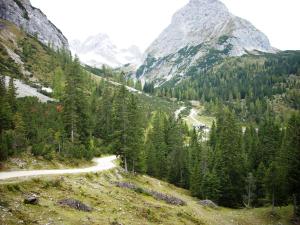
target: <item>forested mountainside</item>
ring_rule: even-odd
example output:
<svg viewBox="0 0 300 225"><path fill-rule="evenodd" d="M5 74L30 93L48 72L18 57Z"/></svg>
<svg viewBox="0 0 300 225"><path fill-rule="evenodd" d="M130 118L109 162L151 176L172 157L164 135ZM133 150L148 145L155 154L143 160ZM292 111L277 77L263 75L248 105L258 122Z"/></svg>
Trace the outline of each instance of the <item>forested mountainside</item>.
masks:
<svg viewBox="0 0 300 225"><path fill-rule="evenodd" d="M300 109L300 78L300 51L285 51L275 54L245 55L241 57L231 57L224 59L220 58L218 52L213 52L205 58L205 60L190 68L187 73L185 78L180 78L167 82L154 90L154 83L147 83L144 87L147 92L155 92L156 95L180 99L181 100L199 100L206 105L207 112L210 114L215 112L219 104L227 105L232 109L241 121L246 121L258 123L263 115L270 113L282 120L291 113Z"/></svg>

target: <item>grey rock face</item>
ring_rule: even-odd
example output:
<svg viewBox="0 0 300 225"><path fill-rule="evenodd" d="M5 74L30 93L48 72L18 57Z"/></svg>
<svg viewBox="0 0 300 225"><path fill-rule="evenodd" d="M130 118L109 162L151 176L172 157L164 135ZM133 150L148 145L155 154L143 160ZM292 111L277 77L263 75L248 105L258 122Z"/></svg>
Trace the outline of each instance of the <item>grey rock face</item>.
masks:
<svg viewBox="0 0 300 225"><path fill-rule="evenodd" d="M175 76L183 76L189 67L193 66L200 58L204 58L208 54L210 49L215 49L224 53L224 56L240 56L249 52L272 52L276 51L272 47L267 37L249 22L241 18L232 15L224 4L218 0L191 0L188 4L174 14L171 23L150 46L145 52L144 59L154 58L154 62L151 65L151 69L147 64L149 60L145 60L144 64L145 68L141 68L137 75L142 79L154 81L159 85L166 81L171 79ZM192 48L192 54L186 52L186 48ZM181 56L184 51L184 57Z"/></svg>
<svg viewBox="0 0 300 225"><path fill-rule="evenodd" d="M68 41L59 29L47 19L46 15L39 9L35 8L31 5L29 0L0 0L0 18L11 22L23 29L28 33L32 35L36 35L41 42L45 44L51 44L55 48L68 48Z"/></svg>

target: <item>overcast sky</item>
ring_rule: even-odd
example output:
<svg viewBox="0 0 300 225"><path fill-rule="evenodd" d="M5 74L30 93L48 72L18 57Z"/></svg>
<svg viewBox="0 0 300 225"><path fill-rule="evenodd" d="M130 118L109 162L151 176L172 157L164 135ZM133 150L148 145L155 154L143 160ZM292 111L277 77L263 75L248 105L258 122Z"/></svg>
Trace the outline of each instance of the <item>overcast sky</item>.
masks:
<svg viewBox="0 0 300 225"><path fill-rule="evenodd" d="M80 1L76 0L72 1L60 0L31 0L32 5L42 10L47 16L65 35L69 40L78 39L82 40L89 36L99 33L104 33L108 34L116 45L123 47L127 47L134 44L145 50L164 28L170 24L172 16L176 11L188 3L189 0L88 0ZM222 0L227 6L232 13L248 20L268 36L273 46L283 50L292 49L300 50L300 0Z"/></svg>

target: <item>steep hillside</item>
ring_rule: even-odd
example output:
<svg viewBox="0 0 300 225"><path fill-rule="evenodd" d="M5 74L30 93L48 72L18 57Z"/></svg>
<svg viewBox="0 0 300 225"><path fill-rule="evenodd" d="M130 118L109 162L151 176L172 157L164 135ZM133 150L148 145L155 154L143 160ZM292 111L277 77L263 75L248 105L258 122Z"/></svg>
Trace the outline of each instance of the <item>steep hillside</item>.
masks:
<svg viewBox="0 0 300 225"><path fill-rule="evenodd" d="M109 171L95 174L80 175L35 178L29 180L2 182L0 186L0 195L1 199L0 204L0 222L7 225L20 223L29 224L45 224L49 223L54 224L105 224L109 225L126 224L136 225L145 224L164 224L168 225L187 224L212 225L230 225L234 224L245 225L266 225L279 224L288 225L292 212L291 207L286 207L276 208L276 217L270 214L270 208L232 210L224 208L219 208L215 209L198 204L198 200L189 196L189 192L159 180L146 176L134 176L123 173L118 169ZM64 206L58 203L67 198L78 200L92 209L91 212L79 211L68 206ZM161 200L146 193L147 190L163 194L175 199L182 200L185 205L173 205ZM24 197L31 193L35 193L39 198L39 203L36 205L27 205L23 203Z"/></svg>
<svg viewBox="0 0 300 225"><path fill-rule="evenodd" d="M21 28L29 34L33 36L36 36L38 40L47 45L51 45L55 48L68 48L68 41L62 33L54 24L49 21L44 13L40 10L34 7L30 4L30 0L0 0L0 18L9 21L13 23L17 26Z"/></svg>
<svg viewBox="0 0 300 225"><path fill-rule="evenodd" d="M218 0L191 0L188 4L177 12L173 17L171 24L165 29L146 51L144 63L137 72L137 77L149 81L154 81L156 85L160 85L167 81L177 77L185 77L189 68L206 60L207 56L214 52L215 57L240 56L252 52L275 52L276 50L272 48L267 37L249 22L233 15L229 12L225 5Z"/></svg>
<svg viewBox="0 0 300 225"><path fill-rule="evenodd" d="M0 20L0 24L1 28L0 33L0 60L0 71L1 75L11 76L17 78L33 82L39 82L50 85L52 83L53 73L56 67L59 66L59 54L39 41L36 37L29 35L23 31L18 27L12 23L5 20Z"/></svg>

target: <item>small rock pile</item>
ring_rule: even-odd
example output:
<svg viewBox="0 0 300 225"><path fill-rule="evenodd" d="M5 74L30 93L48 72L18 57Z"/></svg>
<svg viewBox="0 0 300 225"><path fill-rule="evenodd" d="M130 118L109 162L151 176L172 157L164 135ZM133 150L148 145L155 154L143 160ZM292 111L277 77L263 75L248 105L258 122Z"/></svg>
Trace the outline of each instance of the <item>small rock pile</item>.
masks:
<svg viewBox="0 0 300 225"><path fill-rule="evenodd" d="M72 199L64 199L59 201L58 200L58 204L66 206L68 206L77 210L88 212L92 211L92 208L87 205L83 203L78 200Z"/></svg>
<svg viewBox="0 0 300 225"><path fill-rule="evenodd" d="M155 191L151 191L149 192L155 199L162 200L169 204L182 206L186 205L186 202L176 197L169 195L161 193Z"/></svg>
<svg viewBox="0 0 300 225"><path fill-rule="evenodd" d="M169 204L174 205L182 206L186 205L186 202L176 197L162 193L155 191L142 188L130 183L124 182L115 182L115 185L118 187L130 189L135 191L136 192L140 193L144 193L151 196L156 199L164 201Z"/></svg>

